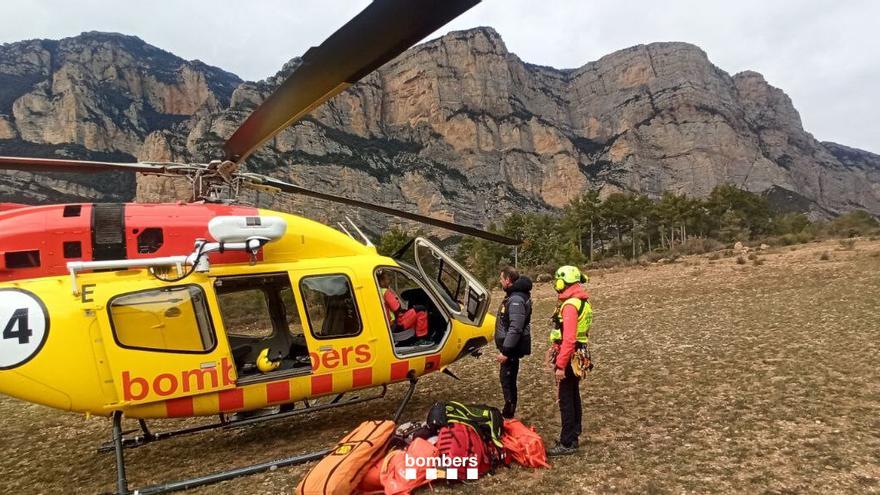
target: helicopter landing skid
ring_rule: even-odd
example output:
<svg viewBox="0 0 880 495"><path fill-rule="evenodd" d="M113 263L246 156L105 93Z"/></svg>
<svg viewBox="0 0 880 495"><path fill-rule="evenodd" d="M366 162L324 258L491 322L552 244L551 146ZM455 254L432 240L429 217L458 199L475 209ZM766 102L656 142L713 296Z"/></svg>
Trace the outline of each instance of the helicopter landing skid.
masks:
<svg viewBox="0 0 880 495"><path fill-rule="evenodd" d="M278 419L366 401L384 397L387 388L384 384L380 393L371 397L355 398L341 401L343 394L338 394L328 403L317 405L308 405L299 409L262 416L229 421L222 417L220 422L215 424L157 433L150 432L143 420L138 420L144 433L141 440L135 442L136 437L125 438L121 427L122 411L113 412L112 441L102 446L99 451L114 450L117 470L117 495L150 495L184 490L228 480L239 477L321 459L332 450L326 449L315 452L266 462L194 478L166 483L162 483L134 490L129 489L126 475L124 453L126 439L130 448L175 436L209 430L216 428L242 426L272 419ZM409 379L409 386L397 409L393 420L397 422L413 395L418 379L410 372Z"/></svg>
<svg viewBox="0 0 880 495"><path fill-rule="evenodd" d="M383 385L379 393L366 397L354 397L343 400L345 393L338 394L325 403L320 403L315 400L310 401L306 400L300 402L301 406L295 407L297 403L288 404L282 407L279 412L231 419L226 414L221 414L218 422L174 430L155 432L150 430L145 420L139 418L140 433L132 436L125 436L138 430L131 430L123 432L122 444L124 448L134 448L158 441L179 436L222 428L231 428L250 425L267 421L281 419L338 407L356 404L382 398L386 395L387 385ZM115 448L114 440L100 445L97 449L99 453L112 452Z"/></svg>

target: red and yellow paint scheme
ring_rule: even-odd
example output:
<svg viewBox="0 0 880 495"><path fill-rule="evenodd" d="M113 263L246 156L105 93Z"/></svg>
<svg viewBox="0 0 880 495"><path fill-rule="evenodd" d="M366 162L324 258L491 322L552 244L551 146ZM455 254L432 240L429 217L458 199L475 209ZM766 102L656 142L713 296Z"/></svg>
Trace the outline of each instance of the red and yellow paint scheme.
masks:
<svg viewBox="0 0 880 495"><path fill-rule="evenodd" d="M377 254L376 249L327 226L298 216L248 207L211 204L139 204L105 205L78 204L34 207L7 205L0 213L0 393L55 408L106 416L118 410L130 418L188 417L253 410L321 396L394 383L439 370L491 340L495 318L486 314L489 294L470 275L436 249L429 256L444 260L447 272L455 268L469 289L467 304L441 293L440 276ZM301 366L262 373L249 369L238 354L239 327L221 311L220 300L225 281L244 280L253 277L256 290L264 283L280 283L293 294L283 305L288 321L300 321ZM159 279L150 268L131 267L68 273L68 261L135 260L189 254L197 238L211 239L207 223L216 216L282 218L288 228L281 238L262 247L254 260L241 250L210 253L210 270L193 272L181 280ZM422 288L447 326L438 331L436 340L404 352L394 344L378 286L377 271L384 269L403 271ZM310 314L305 291L323 276L348 280L354 303L339 328L357 321L360 326L339 336L325 335L311 324L318 318L329 319L330 308L320 315ZM430 243L416 241L416 249L432 249ZM249 342L258 346L260 340L251 336Z"/></svg>

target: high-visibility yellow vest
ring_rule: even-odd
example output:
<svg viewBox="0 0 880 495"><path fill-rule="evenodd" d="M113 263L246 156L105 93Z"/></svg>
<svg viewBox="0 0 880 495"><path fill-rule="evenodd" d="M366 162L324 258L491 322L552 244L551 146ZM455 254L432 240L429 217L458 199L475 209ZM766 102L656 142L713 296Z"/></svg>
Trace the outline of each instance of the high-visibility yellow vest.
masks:
<svg viewBox="0 0 880 495"><path fill-rule="evenodd" d="M392 310L386 306L385 299L385 295L388 290L387 288L381 288L382 304L388 314L389 323L394 324L396 320L396 316Z"/></svg>
<svg viewBox="0 0 880 495"><path fill-rule="evenodd" d="M576 341L585 344L588 342L589 334L592 318L592 311L590 301L584 301L578 298L571 298L562 302L558 308L555 317L557 321L557 325L550 333L550 342L562 341L562 316L564 305L571 305L578 310L577 330Z"/></svg>

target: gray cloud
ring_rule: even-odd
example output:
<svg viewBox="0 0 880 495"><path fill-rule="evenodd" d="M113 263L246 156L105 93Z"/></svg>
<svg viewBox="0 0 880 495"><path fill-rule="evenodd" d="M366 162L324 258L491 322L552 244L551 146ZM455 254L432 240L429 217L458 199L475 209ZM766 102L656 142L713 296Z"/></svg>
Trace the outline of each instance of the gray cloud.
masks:
<svg viewBox="0 0 880 495"><path fill-rule="evenodd" d="M510 50L528 62L559 67L576 67L628 46L656 41L687 41L703 48L715 64L731 74L748 69L763 73L769 82L787 91L799 111L806 129L818 137L880 153L880 103L874 87L880 79L880 42L875 21L880 18L880 2L861 0L838 2L829 0L725 1L695 0L606 2L563 0L486 0L437 34L482 25L495 27ZM283 63L319 42L368 4L369 0L257 0L247 3L226 0L154 1L147 4L109 0L85 0L74 3L58 0L33 0L0 6L0 43L33 38L62 38L91 30L112 31L132 34L187 59L199 59L254 81L275 73Z"/></svg>

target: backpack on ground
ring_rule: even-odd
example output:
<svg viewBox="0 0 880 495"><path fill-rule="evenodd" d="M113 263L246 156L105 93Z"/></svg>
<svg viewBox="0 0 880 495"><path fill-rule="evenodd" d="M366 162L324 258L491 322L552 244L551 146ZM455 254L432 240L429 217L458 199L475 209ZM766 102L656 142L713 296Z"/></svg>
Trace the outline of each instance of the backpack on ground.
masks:
<svg viewBox="0 0 880 495"><path fill-rule="evenodd" d="M394 421L367 421L362 423L338 443L335 448L308 472L298 485L296 491L296 495L347 495L353 492L371 466L384 455L395 428Z"/></svg>
<svg viewBox="0 0 880 495"><path fill-rule="evenodd" d="M467 424L473 427L487 441L500 448L502 444L500 439L503 422L503 417L498 409L490 406L470 404L466 405L458 402L452 401L448 402L438 402L434 404L428 414L427 425L436 430L453 423Z"/></svg>
<svg viewBox="0 0 880 495"><path fill-rule="evenodd" d="M487 444L471 425L460 423L453 423L441 428L438 435L437 448L441 456L446 456L452 459L460 459L461 466L458 470L458 479L467 479L467 469L476 468L480 476L492 470L497 459L497 451L491 444Z"/></svg>
<svg viewBox="0 0 880 495"><path fill-rule="evenodd" d="M503 432L501 436L506 460L512 460L524 466L536 468L541 467L549 468L545 449L542 438L536 433L533 427L529 427L516 419L505 419L503 427Z"/></svg>

